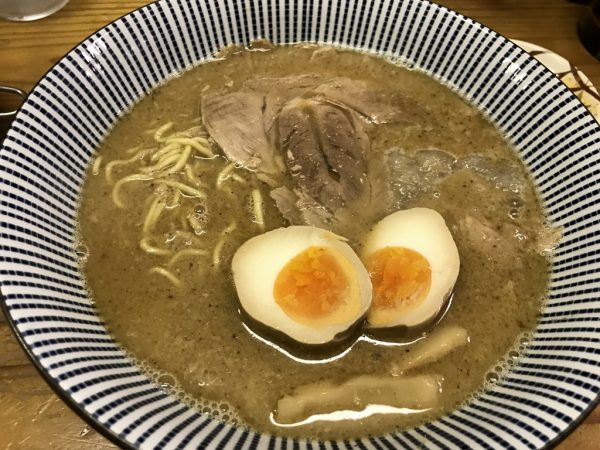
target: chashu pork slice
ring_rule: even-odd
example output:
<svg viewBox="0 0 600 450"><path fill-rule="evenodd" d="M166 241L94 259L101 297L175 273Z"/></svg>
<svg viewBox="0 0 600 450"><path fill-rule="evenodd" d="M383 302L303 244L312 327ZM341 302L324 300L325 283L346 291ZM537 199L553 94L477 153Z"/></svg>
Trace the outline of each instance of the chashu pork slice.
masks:
<svg viewBox="0 0 600 450"><path fill-rule="evenodd" d="M279 137L278 144L285 158L287 167L297 188L310 198L331 211L335 211L362 196L370 188L366 180L366 169L365 154L369 147L369 141L359 122L353 119L352 114L343 108L310 99L295 99L287 104L281 111L278 118L277 128Z"/></svg>
<svg viewBox="0 0 600 450"><path fill-rule="evenodd" d="M296 98L303 97L313 90L324 81L322 77L312 74L276 78L264 77L251 79L245 82L244 87L263 96L263 115L264 129L267 134L272 133L277 117L284 105Z"/></svg>
<svg viewBox="0 0 600 450"><path fill-rule="evenodd" d="M370 84L363 80L358 80L342 77L336 77L322 83L311 91L310 96L345 106L354 111L371 124L398 123L410 125L428 120L426 111L412 99L400 93L387 94L372 88Z"/></svg>
<svg viewBox="0 0 600 450"><path fill-rule="evenodd" d="M203 96L201 106L202 120L211 137L221 148L230 161L238 163L251 170L260 170L266 173L275 173L279 171L275 159L274 150L263 127L263 95L255 92L238 91L222 95L214 93Z"/></svg>

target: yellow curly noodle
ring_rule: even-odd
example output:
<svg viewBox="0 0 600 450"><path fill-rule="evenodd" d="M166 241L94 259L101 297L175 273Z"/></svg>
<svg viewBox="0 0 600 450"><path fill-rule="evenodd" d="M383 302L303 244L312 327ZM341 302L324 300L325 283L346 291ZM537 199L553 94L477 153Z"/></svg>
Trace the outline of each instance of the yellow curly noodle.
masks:
<svg viewBox="0 0 600 450"><path fill-rule="evenodd" d="M182 288L182 282L177 273L177 265L184 259L206 260L215 269L220 266L223 259L222 251L227 245L229 235L236 230L237 224L233 222L221 232L219 239L211 252L205 248L198 236L204 233L206 224L200 219L194 209L194 201L207 199L207 194L203 188L212 185L233 197L224 187L226 183L231 181L246 185L249 181L240 173L242 168L220 156L220 151L210 139L202 124L174 133L175 122L168 122L154 130L149 130L145 133L152 136L155 145L145 148L136 146L123 151L128 157L111 161L104 165L105 182L112 186L112 201L119 209L127 208L126 186L135 183L145 184L153 189L146 201L147 207L141 230L139 248L148 254L162 258L163 262L151 268L149 272L164 278L178 288ZM254 189L251 194L252 216L248 219L254 222L260 231L265 230L262 195L258 189ZM183 239L186 245L181 249L154 235L160 220L169 221L172 228L172 236ZM203 179L203 174L216 163L223 166L212 183ZM99 155L93 163L92 174L98 174L104 161ZM115 181L115 171L128 172Z"/></svg>

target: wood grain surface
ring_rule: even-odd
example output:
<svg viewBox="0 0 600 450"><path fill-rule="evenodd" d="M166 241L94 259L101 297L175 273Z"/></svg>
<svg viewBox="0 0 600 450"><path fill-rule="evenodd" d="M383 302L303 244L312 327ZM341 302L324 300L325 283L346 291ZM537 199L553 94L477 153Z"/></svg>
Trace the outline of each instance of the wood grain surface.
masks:
<svg viewBox="0 0 600 450"><path fill-rule="evenodd" d="M74 449L82 450L116 448L112 444L86 425L79 417L63 404L46 384L26 357L11 333L5 319L0 312L0 449ZM63 10L50 17L35 22L15 23L0 20L0 85L7 84L29 90L41 76L71 48L99 28L122 15L147 3L143 1L99 0L72 0ZM585 11L585 7L562 0L437 0L442 4L475 19L508 37L529 41L561 54L586 73L595 85L600 87L600 63L588 54L579 42L576 33L576 22ZM560 450L576 449L589 450L600 448L600 409L596 409L581 426L559 446ZM0 110L7 109L8 101L0 95ZM2 129L8 126L0 122L0 140L3 136Z"/></svg>

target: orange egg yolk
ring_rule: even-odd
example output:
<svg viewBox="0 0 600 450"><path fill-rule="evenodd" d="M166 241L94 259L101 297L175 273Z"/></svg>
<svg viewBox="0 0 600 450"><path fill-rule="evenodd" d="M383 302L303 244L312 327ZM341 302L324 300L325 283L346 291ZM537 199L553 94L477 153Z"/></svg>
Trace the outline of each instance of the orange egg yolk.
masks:
<svg viewBox="0 0 600 450"><path fill-rule="evenodd" d="M387 247L374 252L367 260L366 265L371 277L373 288L373 299L372 308L383 310L406 308L419 303L424 299L429 290L431 282L431 269L427 260L418 252L403 247Z"/></svg>
<svg viewBox="0 0 600 450"><path fill-rule="evenodd" d="M335 255L326 247L311 246L288 262L279 273L275 281L273 292L276 302L289 316L298 318L302 321L321 319L337 311L346 301L350 281Z"/></svg>

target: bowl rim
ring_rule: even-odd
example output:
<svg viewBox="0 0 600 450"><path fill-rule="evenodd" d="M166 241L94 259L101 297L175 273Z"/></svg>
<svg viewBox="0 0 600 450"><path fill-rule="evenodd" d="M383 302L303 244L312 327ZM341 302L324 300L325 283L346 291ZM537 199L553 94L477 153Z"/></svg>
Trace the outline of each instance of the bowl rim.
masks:
<svg viewBox="0 0 600 450"><path fill-rule="evenodd" d="M11 332L30 361L46 383L59 398L66 405L97 432L119 447L129 450L138 450L140 449L104 425L96 418L90 414L73 398L68 395L44 367L26 342L18 329L10 312L0 285L0 308L5 317ZM72 47L46 71L34 84L25 97L21 105L16 111L17 116L25 105L30 96L34 93L42 81L74 50L113 24L141 10L153 8L156 3L168 3L170 0L159 0L140 6L108 22L88 35ZM432 0L412 0L418 2L430 4L446 13L454 14L466 21L479 26L483 29L505 40L524 54L562 83L558 75L536 59L512 40L496 30L489 27L481 22L453 9L437 3ZM583 423L596 407L600 406L600 391L581 413L552 439L546 442L539 450L546 450L553 449L562 442L577 428ZM570 96L574 97L583 107L586 111L588 116L595 120L600 128L600 121L587 108L580 99L565 86ZM137 98L132 106L134 106L149 93L144 93ZM184 73L195 66L197 61L185 69ZM466 99L463 93L458 94L471 105L471 100ZM328 45L322 42L301 41L304 42ZM261 435L268 434L257 430L251 430ZM0 141L0 149L2 146L4 141ZM474 106L479 110L481 111L480 106ZM436 81L442 83L441 79ZM155 85L152 90L157 89ZM11 130L12 124L7 133ZM204 0L195 0L199 2Z"/></svg>

